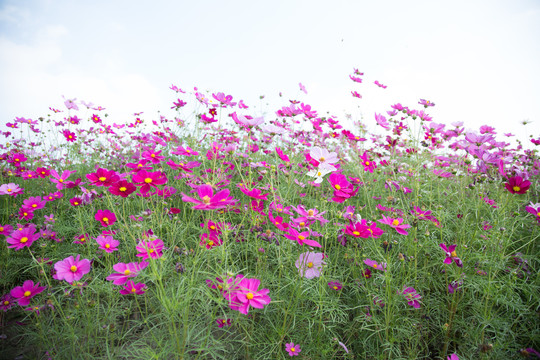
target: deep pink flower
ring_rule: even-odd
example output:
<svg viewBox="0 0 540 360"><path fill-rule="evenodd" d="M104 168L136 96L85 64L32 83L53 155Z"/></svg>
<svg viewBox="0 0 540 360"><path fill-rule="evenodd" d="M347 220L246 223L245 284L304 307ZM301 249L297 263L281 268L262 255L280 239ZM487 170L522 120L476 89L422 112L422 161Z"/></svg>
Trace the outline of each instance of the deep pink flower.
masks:
<svg viewBox="0 0 540 360"><path fill-rule="evenodd" d="M12 233L13 229L14 228L10 225L9 224L3 225L0 224L0 235L3 235L7 237Z"/></svg>
<svg viewBox="0 0 540 360"><path fill-rule="evenodd" d="M140 193L144 195L150 191L151 187L157 187L157 185L162 185L167 183L167 179L164 173L159 171L155 172L148 172L144 170L140 170L138 173L133 175L132 179L135 185L140 187Z"/></svg>
<svg viewBox="0 0 540 360"><path fill-rule="evenodd" d="M158 164L165 159L165 157L160 155L162 151L147 150L142 152L142 158L149 161L153 164Z"/></svg>
<svg viewBox="0 0 540 360"><path fill-rule="evenodd" d="M162 257L162 252L164 245L163 241L160 239L156 239L152 241L145 241L141 240L136 247L136 249L138 252L137 257L141 257L145 260L149 258L154 258L154 259Z"/></svg>
<svg viewBox="0 0 540 360"><path fill-rule="evenodd" d="M443 243L442 243L438 245L445 251L446 257L444 261L445 264L451 264L453 260L459 268L463 266L461 259L457 257L457 253L456 253L455 249L457 245L451 245L448 247Z"/></svg>
<svg viewBox="0 0 540 360"><path fill-rule="evenodd" d="M368 171L371 173L373 173L374 169L377 167L375 162L370 160L368 156L367 151L365 151L360 157L362 164L364 168L364 171Z"/></svg>
<svg viewBox="0 0 540 360"><path fill-rule="evenodd" d="M72 255L65 259L54 264L54 269L56 270L56 274L52 277L58 280L65 280L69 283L73 283L74 281L78 281L86 274L90 272L91 266L91 261L87 259L80 260L80 254L74 259Z"/></svg>
<svg viewBox="0 0 540 360"><path fill-rule="evenodd" d="M16 167L20 167L23 162L27 161L27 157L22 153L12 153L7 160L7 162L12 164Z"/></svg>
<svg viewBox="0 0 540 360"><path fill-rule="evenodd" d="M72 142L76 141L77 137L76 134L66 129L62 132L62 133L68 142Z"/></svg>
<svg viewBox="0 0 540 360"><path fill-rule="evenodd" d="M33 242L40 238L40 234L38 231L36 234L36 227L32 224L31 226L13 231L10 235L10 237L6 238L6 242L9 244L8 248L13 248L18 251L24 247L30 247Z"/></svg>
<svg viewBox="0 0 540 360"><path fill-rule="evenodd" d="M5 294L0 297L0 310L4 311L4 312L12 308L16 299L9 293Z"/></svg>
<svg viewBox="0 0 540 360"><path fill-rule="evenodd" d="M507 183L505 183L505 186L507 190L513 194L522 194L526 193L532 183L528 180L524 180L521 176L515 176L510 178L509 178Z"/></svg>
<svg viewBox="0 0 540 360"><path fill-rule="evenodd" d="M534 204L531 201L530 206L526 206L525 209L528 212L536 216L536 220L540 223L540 203Z"/></svg>
<svg viewBox="0 0 540 360"><path fill-rule="evenodd" d="M108 210L98 210L95 216L95 219L99 221L103 225L101 226L107 227L112 225L116 222L117 218L116 218L115 214Z"/></svg>
<svg viewBox="0 0 540 360"><path fill-rule="evenodd" d="M113 170L108 170L103 168L99 168L95 173L90 173L85 176L93 185L98 186L105 186L107 187L112 185L119 181L120 179L119 175Z"/></svg>
<svg viewBox="0 0 540 360"><path fill-rule="evenodd" d="M122 290L120 290L120 294L127 295L134 294L138 295L146 293L145 292L146 285L143 283L139 283L135 284L132 280L129 280Z"/></svg>
<svg viewBox="0 0 540 360"><path fill-rule="evenodd" d="M76 207L82 205L83 202L81 198L79 197L75 197L69 200L69 201L72 206Z"/></svg>
<svg viewBox="0 0 540 360"><path fill-rule="evenodd" d="M33 219L34 215L34 214L31 210L27 210L27 209L22 208L20 209L19 210L19 219L29 220Z"/></svg>
<svg viewBox="0 0 540 360"><path fill-rule="evenodd" d="M286 351L288 352L289 356L298 356L301 351L300 345L298 344L295 345L292 341L291 343L286 343Z"/></svg>
<svg viewBox="0 0 540 360"><path fill-rule="evenodd" d="M117 272L109 275L105 280L112 281L114 285L122 285L126 283L129 278L136 277L140 271L146 268L150 264L144 261L139 262L141 263L134 262L128 263L118 263L113 265L113 269Z"/></svg>
<svg viewBox="0 0 540 360"><path fill-rule="evenodd" d="M285 237L293 241L297 241L300 245L306 245L314 247L323 247L319 243L313 240L309 239L306 238L310 236L310 231L299 232L292 228L289 228L287 233L283 235Z"/></svg>
<svg viewBox="0 0 540 360"><path fill-rule="evenodd" d="M398 233L404 235L408 235L408 233L405 229L409 228L412 226L408 224L402 224L404 219L400 218L395 218L387 217L383 215L383 219L379 220L377 220L379 223L388 225L395 229Z"/></svg>
<svg viewBox="0 0 540 360"><path fill-rule="evenodd" d="M297 219L298 220L302 220L306 221L307 220L312 221L312 222L317 220L321 222L321 223L325 223L330 222L321 215L325 215L326 211L324 211L320 213L319 212L316 208L307 210L306 209L303 205L299 205L296 207L292 207L298 214L302 216L301 218Z"/></svg>
<svg viewBox="0 0 540 360"><path fill-rule="evenodd" d="M50 172L51 177L49 179L51 182L57 184L56 186L57 190L62 190L64 187L64 182L68 179L70 175L77 172L76 170L71 171L67 170L63 171L62 175L61 176L53 169L51 169Z"/></svg>
<svg viewBox="0 0 540 360"><path fill-rule="evenodd" d="M222 245L222 241L217 235L217 233L212 233L212 231L209 235L208 233L201 234L200 239L200 246L204 246L208 249Z"/></svg>
<svg viewBox="0 0 540 360"><path fill-rule="evenodd" d="M322 266L327 264L323 261L324 257L324 253L320 253L304 252L299 257L295 263L295 266L298 268L300 275L308 279L319 277Z"/></svg>
<svg viewBox="0 0 540 360"><path fill-rule="evenodd" d="M331 199L334 201L340 203L353 196L355 196L358 191L358 187L354 188L353 184L348 181L345 175L336 173L334 172L329 176L328 180L332 186L334 190L334 197Z"/></svg>
<svg viewBox="0 0 540 360"><path fill-rule="evenodd" d="M241 185L237 187L246 195L252 198L262 200L268 200L267 198L269 194L269 193L264 194L263 195L261 190L256 188L249 190L245 185Z"/></svg>
<svg viewBox="0 0 540 360"><path fill-rule="evenodd" d="M231 319L220 319L222 318L218 319L217 318L216 323L217 323L219 328L223 328L225 326L231 326Z"/></svg>
<svg viewBox="0 0 540 360"><path fill-rule="evenodd" d="M198 152L191 149L190 147L186 146L185 145L185 149L183 146L179 146L176 150L171 152L171 154L177 155L192 156L196 156L200 154Z"/></svg>
<svg viewBox="0 0 540 360"><path fill-rule="evenodd" d="M47 287L39 287L39 281L36 285L32 280L26 280L22 286L18 286L11 290L10 295L17 301L20 306L26 306L30 303L30 299L36 295L44 291Z"/></svg>
<svg viewBox="0 0 540 360"><path fill-rule="evenodd" d="M229 290L231 296L229 305L231 309L236 310L243 314L247 315L250 307L261 309L266 305L270 303L271 299L268 295L270 289L264 289L258 290L260 283L260 279L253 279L243 278L238 284Z"/></svg>
<svg viewBox="0 0 540 360"><path fill-rule="evenodd" d="M182 199L185 202L191 202L197 204L196 206L192 207L192 209L203 210L207 210L222 209L230 205L234 204L238 201L229 196L230 191L228 189L224 189L218 192L214 195L212 186L208 185L202 185L197 188L197 192L201 200L199 200L182 193L183 196Z"/></svg>
<svg viewBox="0 0 540 360"><path fill-rule="evenodd" d="M333 282L329 282L328 285L330 288L336 291L338 291L342 289L342 284L340 282L336 281L331 281Z"/></svg>
<svg viewBox="0 0 540 360"><path fill-rule="evenodd" d="M111 185L108 189L111 194L125 198L128 196L136 190L136 186L126 180L121 180Z"/></svg>
<svg viewBox="0 0 540 360"><path fill-rule="evenodd" d="M105 236L101 235L96 238L96 242L101 246L99 248L104 250L108 253L111 253L118 250L117 247L119 245L119 241L118 240L114 240L112 236Z"/></svg>
<svg viewBox="0 0 540 360"><path fill-rule="evenodd" d="M415 289L411 287L406 287L402 292L403 295L405 295L409 305L417 309L421 308L420 307L420 302L416 299L421 299L421 296L417 293Z"/></svg>

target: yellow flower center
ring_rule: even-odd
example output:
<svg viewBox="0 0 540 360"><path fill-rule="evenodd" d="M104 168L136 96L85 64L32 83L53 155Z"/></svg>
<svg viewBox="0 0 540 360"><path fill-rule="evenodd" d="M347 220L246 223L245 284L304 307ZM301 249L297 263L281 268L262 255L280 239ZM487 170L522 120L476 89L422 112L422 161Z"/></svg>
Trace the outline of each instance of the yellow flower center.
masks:
<svg viewBox="0 0 540 360"><path fill-rule="evenodd" d="M149 249L148 251L151 255L154 251L154 249Z"/></svg>
<svg viewBox="0 0 540 360"><path fill-rule="evenodd" d="M451 254L452 257L457 257L457 255L456 251L452 251Z"/></svg>
<svg viewBox="0 0 540 360"><path fill-rule="evenodd" d="M213 246L214 244L214 242L213 241L209 241L207 244L210 246Z"/></svg>
<svg viewBox="0 0 540 360"><path fill-rule="evenodd" d="M155 154L151 154L151 157L154 158L155 158Z"/></svg>
<svg viewBox="0 0 540 360"><path fill-rule="evenodd" d="M521 190L519 186L514 186L513 189L515 192L519 192Z"/></svg>
<svg viewBox="0 0 540 360"><path fill-rule="evenodd" d="M370 164L369 160L368 162L367 160L365 163L366 166L369 166Z"/></svg>
<svg viewBox="0 0 540 360"><path fill-rule="evenodd" d="M304 236L300 235L297 237L301 240L304 240L306 238Z"/></svg>
<svg viewBox="0 0 540 360"><path fill-rule="evenodd" d="M79 202L74 202L74 205L79 205Z"/></svg>
<svg viewBox="0 0 540 360"><path fill-rule="evenodd" d="M323 174L321 172L317 172L317 176L321 177L320 176Z"/></svg>
<svg viewBox="0 0 540 360"><path fill-rule="evenodd" d="M333 288L334 290L338 290L338 287L334 285Z"/></svg>
<svg viewBox="0 0 540 360"><path fill-rule="evenodd" d="M65 180L62 179L57 180L61 183Z"/></svg>
<svg viewBox="0 0 540 360"><path fill-rule="evenodd" d="M7 191L10 192L13 190L9 188L8 187Z"/></svg>
<svg viewBox="0 0 540 360"><path fill-rule="evenodd" d="M357 231L353 231L353 234L357 236L361 235L359 234L361 233Z"/></svg>
<svg viewBox="0 0 540 360"><path fill-rule="evenodd" d="M134 286L131 290L132 293L135 293L136 292L136 288Z"/></svg>
<svg viewBox="0 0 540 360"><path fill-rule="evenodd" d="M339 190L341 189L340 185L336 184L335 187L338 191Z"/></svg>
<svg viewBox="0 0 540 360"><path fill-rule="evenodd" d="M124 272L124 275L130 275L131 273L132 272L128 269L127 268Z"/></svg>
<svg viewBox="0 0 540 360"><path fill-rule="evenodd" d="M205 195L202 199L203 203L205 204L209 204L211 200L211 198L209 196Z"/></svg>
<svg viewBox="0 0 540 360"><path fill-rule="evenodd" d="M72 272L76 272L77 270L77 266L73 265L73 267L72 265L70 269Z"/></svg>
<svg viewBox="0 0 540 360"><path fill-rule="evenodd" d="M106 181L106 177L102 177L104 176L100 177L99 176L99 181L103 182Z"/></svg>
<svg viewBox="0 0 540 360"><path fill-rule="evenodd" d="M324 156L323 158L322 156L319 160L319 162L324 162L325 160Z"/></svg>
<svg viewBox="0 0 540 360"><path fill-rule="evenodd" d="M31 295L31 291L25 291L23 295L26 297L29 297Z"/></svg>
<svg viewBox="0 0 540 360"><path fill-rule="evenodd" d="M22 243L26 243L28 240L28 238L26 237L22 237L24 238L21 238L20 242Z"/></svg>
<svg viewBox="0 0 540 360"><path fill-rule="evenodd" d="M254 296L251 292L246 294L246 298L250 300L253 299Z"/></svg>
<svg viewBox="0 0 540 360"><path fill-rule="evenodd" d="M377 264L373 264L373 267L376 268L377 268Z"/></svg>
<svg viewBox="0 0 540 360"><path fill-rule="evenodd" d="M294 347L290 349L291 352L295 352L296 351Z"/></svg>
<svg viewBox="0 0 540 360"><path fill-rule="evenodd" d="M9 301L6 300L2 303L6 306L10 304Z"/></svg>
<svg viewBox="0 0 540 360"><path fill-rule="evenodd" d="M32 177L32 174L30 174L26 175L30 178Z"/></svg>
<svg viewBox="0 0 540 360"><path fill-rule="evenodd" d="M210 228L211 230L215 230L217 228L215 226L211 225Z"/></svg>
<svg viewBox="0 0 540 360"><path fill-rule="evenodd" d="M147 184L152 182L152 179L150 178L145 178L145 180L144 180L146 184L147 182Z"/></svg>
<svg viewBox="0 0 540 360"><path fill-rule="evenodd" d="M122 192L124 192L128 189L125 187L120 187L120 189L118 189Z"/></svg>
<svg viewBox="0 0 540 360"><path fill-rule="evenodd" d="M107 243L105 246L105 248L108 248L106 249L110 248L110 244Z"/></svg>
<svg viewBox="0 0 540 360"><path fill-rule="evenodd" d="M307 266L308 268L312 268L314 264L312 262L308 262Z"/></svg>
<svg viewBox="0 0 540 360"><path fill-rule="evenodd" d="M536 215L539 217L540 217L540 213L539 211Z"/></svg>
<svg viewBox="0 0 540 360"><path fill-rule="evenodd" d="M395 218L392 222L393 227L394 226L398 226L399 225L399 221L396 219Z"/></svg>
<svg viewBox="0 0 540 360"><path fill-rule="evenodd" d="M37 204L32 204L33 209L34 208L37 207Z"/></svg>
<svg viewBox="0 0 540 360"><path fill-rule="evenodd" d="M103 217L102 220L103 222L108 223L109 219L107 217Z"/></svg>
<svg viewBox="0 0 540 360"><path fill-rule="evenodd" d="M314 211L312 210L308 210L308 216L313 216L314 215Z"/></svg>

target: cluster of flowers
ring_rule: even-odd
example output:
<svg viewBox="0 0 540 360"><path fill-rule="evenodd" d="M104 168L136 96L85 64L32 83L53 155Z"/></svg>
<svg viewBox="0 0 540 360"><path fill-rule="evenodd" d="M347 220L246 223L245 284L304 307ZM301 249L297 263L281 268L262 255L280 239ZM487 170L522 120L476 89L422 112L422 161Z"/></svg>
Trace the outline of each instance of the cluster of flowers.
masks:
<svg viewBox="0 0 540 360"><path fill-rule="evenodd" d="M228 302L230 308L246 315L248 314L250 307L261 309L266 305L270 303L271 299L268 295L270 289L263 289L259 290L260 283L259 279L246 278L242 274L238 274L235 278L231 275L227 275L223 277L216 277L216 281L206 280L208 286L213 289L217 289Z"/></svg>

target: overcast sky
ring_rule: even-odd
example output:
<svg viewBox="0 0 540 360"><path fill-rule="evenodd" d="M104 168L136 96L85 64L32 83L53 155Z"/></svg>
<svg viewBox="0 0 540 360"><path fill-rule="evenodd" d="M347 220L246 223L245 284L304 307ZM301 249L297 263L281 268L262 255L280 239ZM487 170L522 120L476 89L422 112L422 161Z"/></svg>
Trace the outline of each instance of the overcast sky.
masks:
<svg viewBox="0 0 540 360"><path fill-rule="evenodd" d="M308 103L322 115L327 111L341 118L347 112L358 118L362 113L368 126L375 128L374 112L384 113L396 101L415 109L420 98L428 99L437 105L429 111L436 123L464 122L467 128L476 129L485 124L495 126L499 133L511 132L525 139L525 131L538 137L540 129L540 0L375 1L278 1L170 1L98 0L90 1L58 0L0 0L0 130L17 116L36 118L50 113L48 106L62 108L62 96L93 102L106 108L112 122L125 122L133 112L144 111L148 119L157 118L157 110L172 117L171 103L178 97L168 88L172 83L186 90L200 89L230 94L237 100L243 99L254 115L260 115L259 96L265 95L267 118L274 118L273 112L293 98ZM365 73L362 85L352 82L349 78L354 67ZM360 101L350 95L353 89L364 96ZM375 79L389 87L382 89L372 84ZM298 82L306 85L307 95L299 91ZM520 122L527 119L532 122L526 129Z"/></svg>

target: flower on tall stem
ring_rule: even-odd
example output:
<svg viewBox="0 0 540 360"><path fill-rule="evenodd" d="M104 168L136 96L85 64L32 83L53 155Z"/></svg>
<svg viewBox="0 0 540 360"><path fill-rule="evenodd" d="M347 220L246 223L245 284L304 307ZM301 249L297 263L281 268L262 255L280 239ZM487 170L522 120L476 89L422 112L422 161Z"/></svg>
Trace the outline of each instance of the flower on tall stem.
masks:
<svg viewBox="0 0 540 360"><path fill-rule="evenodd" d="M98 210L95 216L96 220L100 221L101 225L105 227L112 225L116 222L116 218L115 214L108 210Z"/></svg>
<svg viewBox="0 0 540 360"><path fill-rule="evenodd" d="M128 280L126 284L122 290L120 290L120 294L127 295L133 294L140 295L145 293L146 285L143 283L137 283L135 284L132 280Z"/></svg>
<svg viewBox="0 0 540 360"><path fill-rule="evenodd" d="M105 252L110 253L111 253L118 250L119 241L112 238L114 237L110 236L105 236L101 235L96 238L96 242L101 246L99 248L104 250Z"/></svg>
<svg viewBox="0 0 540 360"><path fill-rule="evenodd" d="M531 184L532 183L528 180L524 180L521 176L516 176L509 178L507 183L505 183L505 186L507 190L513 194L525 194L529 188Z"/></svg>
<svg viewBox="0 0 540 360"><path fill-rule="evenodd" d="M295 264L299 271L300 275L308 279L319 277L322 266L327 264L323 260L325 254L321 253L303 252L299 257Z"/></svg>
<svg viewBox="0 0 540 360"><path fill-rule="evenodd" d="M218 192L214 195L213 189L211 185L201 185L196 190L201 200L199 200L182 193L182 201L187 202L191 202L197 204L191 209L200 210L208 210L221 209L225 208L229 205L235 204L238 201L229 196L230 192L229 189L224 189Z"/></svg>
<svg viewBox="0 0 540 360"><path fill-rule="evenodd" d="M8 248L14 248L15 250L19 250L25 247L31 247L32 243L40 238L40 234L38 231L36 234L36 228L34 224L25 228L22 228L14 231L5 239L8 244Z"/></svg>
<svg viewBox="0 0 540 360"><path fill-rule="evenodd" d="M383 219L379 220L377 220L379 223L388 225L395 229L399 234L404 235L408 235L408 233L405 229L409 228L412 226L408 224L402 224L404 219L400 218L395 218L387 217L383 215Z"/></svg>
<svg viewBox="0 0 540 360"><path fill-rule="evenodd" d="M402 292L403 295L405 295L409 305L417 309L421 308L420 307L420 303L417 299L421 299L421 296L417 293L415 289L411 287L405 287Z"/></svg>
<svg viewBox="0 0 540 360"><path fill-rule="evenodd" d="M129 278L136 277L139 273L141 271L146 268L150 263L143 261L139 263L135 262L127 263L118 263L113 266L113 270L117 272L110 274L105 280L112 281L114 285L122 285L126 283Z"/></svg>
<svg viewBox="0 0 540 360"><path fill-rule="evenodd" d="M368 258L369 259L365 259L364 262L366 265L371 267L377 270L386 271L386 265L387 264L383 263L380 264L375 261Z"/></svg>
<svg viewBox="0 0 540 360"><path fill-rule="evenodd" d="M266 305L270 303L271 299L268 295L270 289L264 289L258 290L260 283L259 279L242 278L240 282L234 285L229 290L228 298L229 300L229 305L231 309L236 310L243 314L247 315L250 307L261 309Z"/></svg>
<svg viewBox="0 0 540 360"><path fill-rule="evenodd" d="M136 247L136 249L138 252L137 257L142 257L144 261L150 257L154 259L162 257L162 252L164 245L163 241L160 239L156 239L152 241L145 241L141 240Z"/></svg>
<svg viewBox="0 0 540 360"><path fill-rule="evenodd" d="M293 228L289 228L288 233L283 235L285 237L293 241L297 241L300 245L306 245L316 247L322 247L322 245L318 243L319 242L306 238L311 235L309 231L299 232Z"/></svg>

